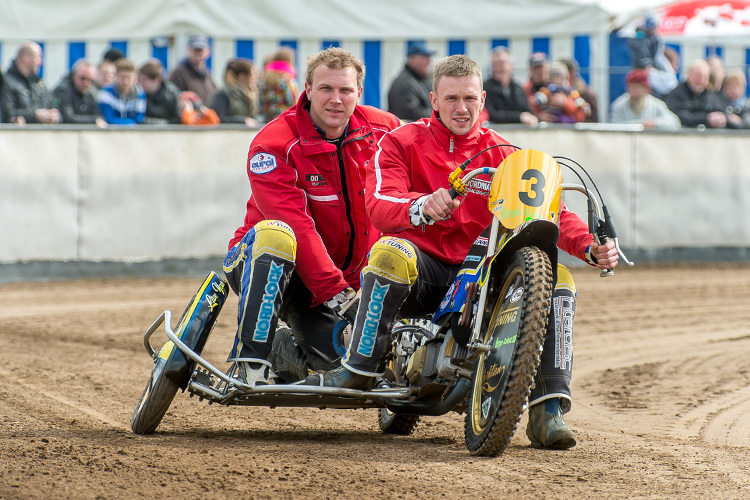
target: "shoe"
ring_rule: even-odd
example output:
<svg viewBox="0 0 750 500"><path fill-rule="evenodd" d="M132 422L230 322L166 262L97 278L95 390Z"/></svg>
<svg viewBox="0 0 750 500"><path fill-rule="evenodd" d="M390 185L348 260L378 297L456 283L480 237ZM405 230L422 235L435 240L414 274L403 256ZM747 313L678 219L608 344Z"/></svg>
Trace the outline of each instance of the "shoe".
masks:
<svg viewBox="0 0 750 500"><path fill-rule="evenodd" d="M255 362L237 361L236 363L238 378L242 382L253 387L271 384L273 379L277 377L275 373L265 364Z"/></svg>
<svg viewBox="0 0 750 500"><path fill-rule="evenodd" d="M558 398L552 398L529 408L529 421L526 429L526 433L531 442L531 446L537 448L560 449L568 449L576 446L577 442L576 435L566 424L564 420L560 399Z"/></svg>
<svg viewBox="0 0 750 500"><path fill-rule="evenodd" d="M291 328L285 327L280 327L276 331L269 360L272 363L273 369L282 381L289 383L304 379L308 374L306 357L300 346L296 344Z"/></svg>
<svg viewBox="0 0 750 500"><path fill-rule="evenodd" d="M374 378L352 372L341 365L340 367L326 372L322 374L318 373L310 375L306 378L304 384L307 385L344 388L362 390L367 390L371 389L374 383Z"/></svg>

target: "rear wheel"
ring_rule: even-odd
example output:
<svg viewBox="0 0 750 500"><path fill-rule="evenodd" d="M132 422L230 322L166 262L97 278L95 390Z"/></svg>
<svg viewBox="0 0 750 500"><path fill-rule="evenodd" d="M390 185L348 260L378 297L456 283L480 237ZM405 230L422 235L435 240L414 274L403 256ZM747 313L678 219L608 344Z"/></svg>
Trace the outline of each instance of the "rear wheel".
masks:
<svg viewBox="0 0 750 500"><path fill-rule="evenodd" d="M164 372L165 360L161 358L157 358L157 362L151 374L150 380L143 393L131 421L131 427L134 433L139 434L149 434L155 431L168 409L178 390L179 386L167 377Z"/></svg>
<svg viewBox="0 0 750 500"><path fill-rule="evenodd" d="M550 309L553 278L551 265L547 254L535 247L523 247L516 252L502 277L483 342L490 350L478 358L475 364L468 409L465 418L465 443L471 454L485 456L496 456L503 452L510 442L526 405L540 359L542 345Z"/></svg>
<svg viewBox="0 0 750 500"><path fill-rule="evenodd" d="M379 411L379 415L378 420L381 431L387 434L402 435L411 435L417 427L420 419L420 415L394 413L385 408L381 408Z"/></svg>

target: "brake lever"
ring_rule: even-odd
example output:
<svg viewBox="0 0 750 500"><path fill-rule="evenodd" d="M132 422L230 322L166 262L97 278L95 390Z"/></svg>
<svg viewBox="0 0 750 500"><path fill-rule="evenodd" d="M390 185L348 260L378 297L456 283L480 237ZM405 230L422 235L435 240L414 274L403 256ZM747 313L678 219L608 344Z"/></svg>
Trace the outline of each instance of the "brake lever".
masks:
<svg viewBox="0 0 750 500"><path fill-rule="evenodd" d="M619 242L613 222L605 204L602 208L605 218L604 220L598 219L597 224L597 229L594 235L597 244L601 244L606 243L607 240L612 239L614 242L618 255L628 267L633 267L634 263L628 260L620 248ZM601 278L602 277L614 276L614 269L602 269L600 273Z"/></svg>

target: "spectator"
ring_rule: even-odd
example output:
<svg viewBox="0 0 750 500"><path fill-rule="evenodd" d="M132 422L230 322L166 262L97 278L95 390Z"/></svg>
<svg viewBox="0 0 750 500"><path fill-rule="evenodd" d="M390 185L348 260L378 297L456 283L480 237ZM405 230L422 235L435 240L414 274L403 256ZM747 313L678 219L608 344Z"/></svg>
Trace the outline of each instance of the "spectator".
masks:
<svg viewBox="0 0 750 500"><path fill-rule="evenodd" d="M36 42L26 41L19 45L16 57L10 66L6 74L3 89L0 95L0 106L5 121L23 125L27 123L54 124L59 123L61 118L59 110L53 107L53 95L38 76L42 61L42 53L41 48Z"/></svg>
<svg viewBox="0 0 750 500"><path fill-rule="evenodd" d="M713 128L726 128L727 119L723 107L717 94L707 88L710 68L706 60L698 59L690 65L685 82L681 83L666 96L665 100L670 110L678 116L683 127L694 127L703 126Z"/></svg>
<svg viewBox="0 0 750 500"><path fill-rule="evenodd" d="M568 78L569 71L563 62L555 62L548 66L549 83L545 86L540 88L532 97L531 102L538 110L540 116L544 116L544 121L554 123L575 123L583 121L591 112L591 108L570 85Z"/></svg>
<svg viewBox="0 0 750 500"><path fill-rule="evenodd" d="M182 91L192 91L198 94L203 102L210 102L213 95L216 90L216 86L206 65L206 63L210 55L210 48L208 40L205 36L199 35L190 36L188 43L187 56L170 74L168 80L175 84Z"/></svg>
<svg viewBox="0 0 750 500"><path fill-rule="evenodd" d="M271 55L270 59L264 66L263 73L259 82L259 91L260 113L265 122L271 121L288 108L296 104L300 91L294 67L294 51L288 47L282 47Z"/></svg>
<svg viewBox="0 0 750 500"><path fill-rule="evenodd" d="M652 95L660 99L664 99L666 95L678 85L679 81L677 77L679 66L679 54L673 49L669 47L665 47L663 52L657 56L657 61L662 60L660 67L665 67L663 71L654 66L647 67Z"/></svg>
<svg viewBox="0 0 750 500"><path fill-rule="evenodd" d="M725 107L727 118L727 127L735 129L745 129L750 128L750 113L747 113L747 105L748 101L745 95L747 85L747 81L744 72L740 70L733 70L728 73L724 80L723 87L720 97Z"/></svg>
<svg viewBox="0 0 750 500"><path fill-rule="evenodd" d="M91 64L81 58L73 66L70 73L62 79L53 92L56 105L61 114L62 122L76 124L95 124L100 127L106 127L106 122L102 116L97 104L96 98L92 90L93 83L95 76L95 69Z"/></svg>
<svg viewBox="0 0 750 500"><path fill-rule="evenodd" d="M145 117L146 105L146 96L143 90L136 81L136 67L131 61L123 58L115 62L116 72L114 83L105 85L97 94L97 101L100 109L106 121L110 124L133 125L142 123Z"/></svg>
<svg viewBox="0 0 750 500"><path fill-rule="evenodd" d="M612 105L612 123L635 124L642 124L647 130L680 130L680 120L675 114L671 112L664 102L650 94L649 73L644 69L634 69L626 75L627 92L615 99Z"/></svg>
<svg viewBox="0 0 750 500"><path fill-rule="evenodd" d="M664 43L657 33L658 25L657 21L648 16L636 30L636 36L628 40L628 46L631 51L632 66L635 68L645 68L654 67L658 70L665 71L667 68L663 60L657 56L663 53L664 49Z"/></svg>
<svg viewBox="0 0 750 500"><path fill-rule="evenodd" d="M220 120L215 110L209 108L203 103L198 95L191 91L187 91L180 94L179 98L182 109L181 116L181 123L187 125L195 126L210 125L218 125Z"/></svg>
<svg viewBox="0 0 750 500"><path fill-rule="evenodd" d="M114 62L104 59L97 65L94 86L94 91L96 92L107 84L114 82L116 70Z"/></svg>
<svg viewBox="0 0 750 500"><path fill-rule="evenodd" d="M110 47L103 55L102 60L107 61L114 63L118 60L124 58L125 54L121 50L114 47Z"/></svg>
<svg viewBox="0 0 750 500"><path fill-rule="evenodd" d="M180 124L180 104L178 98L181 91L172 83L163 79L164 68L158 59L150 59L139 68L138 82L145 92L147 103L143 124Z"/></svg>
<svg viewBox="0 0 750 500"><path fill-rule="evenodd" d="M486 92L485 108L490 122L499 123L521 123L535 127L538 123L538 118L530 112L526 95L523 89L512 79L514 64L513 58L505 47L498 47L493 50L491 60L492 76L484 81L484 88Z"/></svg>
<svg viewBox="0 0 750 500"><path fill-rule="evenodd" d="M427 50L420 42L411 46L407 53L407 61L403 70L394 80L388 93L388 110L404 121L412 121L431 116L433 108L430 100L431 82L429 71L432 56L434 52Z"/></svg>
<svg viewBox="0 0 750 500"><path fill-rule="evenodd" d="M534 52L529 59L529 80L524 83L522 87L526 94L531 112L541 121L548 122L555 122L555 116L542 110L538 94L541 89L547 86L550 82L550 66L546 54L539 52Z"/></svg>
<svg viewBox="0 0 750 500"><path fill-rule="evenodd" d="M566 67L568 71L568 81L573 90L577 91L580 96L590 106L590 112L584 121L589 122L598 122L598 101L596 93L588 86L584 79L580 76L578 63L573 59L564 58L560 60Z"/></svg>
<svg viewBox="0 0 750 500"><path fill-rule="evenodd" d="M726 74L722 58L715 54L713 54L706 59L709 66L709 79L708 88L717 94L721 92Z"/></svg>
<svg viewBox="0 0 750 500"><path fill-rule="evenodd" d="M225 87L214 94L210 107L215 110L222 123L242 123L250 127L258 127L258 122L255 117L258 113L258 105L257 70L250 59L238 58L227 61L224 77Z"/></svg>

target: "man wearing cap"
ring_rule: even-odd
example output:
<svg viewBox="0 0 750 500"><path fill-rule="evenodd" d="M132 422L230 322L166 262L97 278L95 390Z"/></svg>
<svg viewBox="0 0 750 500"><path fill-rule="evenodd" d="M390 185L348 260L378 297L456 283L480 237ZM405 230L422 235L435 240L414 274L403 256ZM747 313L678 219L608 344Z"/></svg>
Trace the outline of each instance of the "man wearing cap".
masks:
<svg viewBox="0 0 750 500"><path fill-rule="evenodd" d="M199 95L203 102L210 102L211 98L216 90L216 86L206 65L206 61L210 55L210 48L208 40L204 35L194 35L189 38L186 58L175 68L172 71L168 78L169 81L173 83L182 91L192 91Z"/></svg>
<svg viewBox="0 0 750 500"><path fill-rule="evenodd" d="M678 130L681 125L679 118L671 112L664 102L650 94L649 73L644 69L636 69L629 72L626 77L627 92L617 98L612 105L612 123L641 124L647 129L668 130Z"/></svg>
<svg viewBox="0 0 750 500"><path fill-rule="evenodd" d="M407 121L412 121L431 116L432 112L432 106L430 101L431 81L429 70L431 59L434 52L427 50L422 43L417 43L410 46L407 53L407 61L403 70L393 82L388 94L388 110L401 119Z"/></svg>

